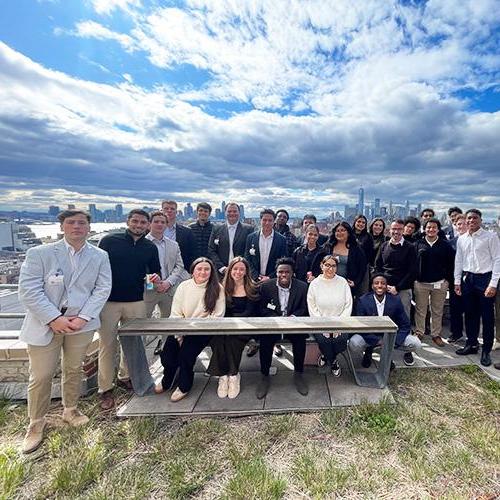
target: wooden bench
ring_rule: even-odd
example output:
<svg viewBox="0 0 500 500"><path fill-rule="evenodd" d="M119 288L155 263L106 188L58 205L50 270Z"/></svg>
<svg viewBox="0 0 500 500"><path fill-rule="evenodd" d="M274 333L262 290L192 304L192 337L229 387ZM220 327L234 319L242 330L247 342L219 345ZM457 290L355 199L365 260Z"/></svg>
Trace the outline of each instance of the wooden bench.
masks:
<svg viewBox="0 0 500 500"><path fill-rule="evenodd" d="M353 362L349 349L347 350L349 362L357 384L366 387L385 388L387 385L397 329L397 325L387 316L380 317L376 316L362 317L353 316L344 318L279 317L217 318L171 318L149 319L135 319L124 323L119 330L119 336L154 335L243 335L254 336L270 334L319 334L328 332L335 333L353 333L363 334L374 333L383 334L383 343L378 367L376 372L370 372L357 369Z"/></svg>

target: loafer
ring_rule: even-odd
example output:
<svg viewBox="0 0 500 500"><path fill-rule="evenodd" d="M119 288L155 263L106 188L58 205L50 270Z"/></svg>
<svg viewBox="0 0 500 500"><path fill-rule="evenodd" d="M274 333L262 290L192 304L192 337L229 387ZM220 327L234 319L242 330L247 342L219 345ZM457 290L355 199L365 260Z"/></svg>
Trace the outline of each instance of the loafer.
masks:
<svg viewBox="0 0 500 500"><path fill-rule="evenodd" d="M334 377L340 377L342 373L342 370L340 365L337 360L334 360L332 363L331 368L331 372Z"/></svg>
<svg viewBox="0 0 500 500"><path fill-rule="evenodd" d="M28 454L33 452L40 447L43 440L43 433L45 428L46 422L44 418L31 424L30 424L25 435L21 449L23 454Z"/></svg>
<svg viewBox="0 0 500 500"><path fill-rule="evenodd" d="M228 396L228 389L229 377L226 375L222 376L220 376L218 382L217 394L219 398L224 398Z"/></svg>
<svg viewBox="0 0 500 500"><path fill-rule="evenodd" d="M462 340L463 336L462 335L458 336L452 335L447 339L448 343L456 343Z"/></svg>
<svg viewBox="0 0 500 500"><path fill-rule="evenodd" d="M479 346L475 345L477 346L466 345L465 347L457 349L455 352L458 355L464 355L477 354L479 349Z"/></svg>
<svg viewBox="0 0 500 500"><path fill-rule="evenodd" d="M410 352L405 352L403 356L403 361L406 366L413 366L415 363L415 361L412 353Z"/></svg>
<svg viewBox="0 0 500 500"><path fill-rule="evenodd" d="M500 370L500 362L499 362L497 363L496 363L493 365L495 369L496 369Z"/></svg>
<svg viewBox="0 0 500 500"><path fill-rule="evenodd" d="M247 357L252 357L257 353L259 349L259 345L255 343L247 346L247 351L246 353Z"/></svg>
<svg viewBox="0 0 500 500"><path fill-rule="evenodd" d="M115 405L115 398L114 398L112 390L109 390L99 394L100 404L100 406L101 410L106 411L111 410Z"/></svg>
<svg viewBox="0 0 500 500"><path fill-rule="evenodd" d="M297 390L301 395L306 396L308 393L308 385L303 374L303 373L298 372L294 372L293 378L294 384Z"/></svg>
<svg viewBox="0 0 500 500"><path fill-rule="evenodd" d="M372 347L367 347L363 356L363 358L361 363L363 368L368 368L370 367L372 363L372 359L373 349Z"/></svg>
<svg viewBox="0 0 500 500"><path fill-rule="evenodd" d="M239 395L240 391L240 373L233 375L229 376L228 384L227 397L230 399L234 399Z"/></svg>
<svg viewBox="0 0 500 500"><path fill-rule="evenodd" d="M489 352L485 352L483 351L481 355L481 357L480 361L481 365L487 367L491 365L492 364L491 357Z"/></svg>
<svg viewBox="0 0 500 500"><path fill-rule="evenodd" d="M177 402L185 398L188 394L188 392L185 393L183 392L178 388L177 387L173 393L172 392L171 398L170 398L172 402Z"/></svg>
<svg viewBox="0 0 500 500"><path fill-rule="evenodd" d="M274 347L274 355L278 357L282 357L283 355L283 348L280 344L276 344Z"/></svg>
<svg viewBox="0 0 500 500"><path fill-rule="evenodd" d="M438 346L439 347L443 347L445 346L445 342L443 340L441 336L434 336L436 337L432 337L432 342Z"/></svg>
<svg viewBox="0 0 500 500"><path fill-rule="evenodd" d="M82 426L89 422L89 418L78 410L77 408L65 408L62 415L62 420L74 427Z"/></svg>
<svg viewBox="0 0 500 500"><path fill-rule="evenodd" d="M269 375L261 375L261 378L257 386L256 391L256 396L258 399L262 399L267 395L270 385L270 380Z"/></svg>

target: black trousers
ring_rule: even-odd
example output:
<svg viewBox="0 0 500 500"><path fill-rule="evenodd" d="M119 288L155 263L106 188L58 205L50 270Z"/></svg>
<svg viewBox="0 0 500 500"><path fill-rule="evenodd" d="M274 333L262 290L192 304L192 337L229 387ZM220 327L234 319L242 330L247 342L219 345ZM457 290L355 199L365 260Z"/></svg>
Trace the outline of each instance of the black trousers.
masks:
<svg viewBox="0 0 500 500"><path fill-rule="evenodd" d="M282 337L282 335L276 334L277 335L271 334L267 335L259 335L260 347L259 351L261 370L262 375L269 375L270 365L271 367L274 346ZM302 373L304 369L304 363L306 348L306 340L309 335L301 334L291 334L285 336L292 344L294 371Z"/></svg>
<svg viewBox="0 0 500 500"><path fill-rule="evenodd" d="M194 377L194 367L197 357L210 342L212 336L202 335L191 335L184 336L181 344L172 336L167 337L160 357L164 370L162 381L163 388L166 389L170 387L177 371L179 368L179 375L178 386L181 391L185 393L190 391L193 385Z"/></svg>
<svg viewBox="0 0 500 500"><path fill-rule="evenodd" d="M478 341L481 320L482 322L483 352L489 353L493 347L494 337L494 311L495 297L485 297L484 293L491 279L491 272L482 274L464 273L461 288L465 312L465 324L467 339L467 345L476 346Z"/></svg>
<svg viewBox="0 0 500 500"><path fill-rule="evenodd" d="M456 294L453 288L450 288L449 295L450 326L450 331L454 337L460 337L463 335L464 321L464 312L463 297Z"/></svg>
<svg viewBox="0 0 500 500"><path fill-rule="evenodd" d="M212 351L212 355L208 369L208 373L215 376L232 375L236 375L239 371L243 351L250 337L237 335L218 335L212 337L210 344Z"/></svg>

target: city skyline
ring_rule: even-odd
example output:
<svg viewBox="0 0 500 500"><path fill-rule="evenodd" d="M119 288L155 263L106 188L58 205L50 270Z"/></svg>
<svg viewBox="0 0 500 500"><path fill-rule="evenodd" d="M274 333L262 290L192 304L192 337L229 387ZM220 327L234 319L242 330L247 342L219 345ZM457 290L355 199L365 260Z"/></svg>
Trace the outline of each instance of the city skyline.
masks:
<svg viewBox="0 0 500 500"><path fill-rule="evenodd" d="M180 202L238 200L252 215L265 205L292 211L325 214L357 203L359 185L366 189L366 198L427 204L441 212L454 205L480 208L489 219L499 214L500 102L497 52L499 28L495 0L432 2L391 1L354 3L345 1L277 2L174 1L163 7L157 1L135 0L26 0L5 3L0 20L0 209L28 210L67 203L136 206L157 204L166 197Z"/></svg>

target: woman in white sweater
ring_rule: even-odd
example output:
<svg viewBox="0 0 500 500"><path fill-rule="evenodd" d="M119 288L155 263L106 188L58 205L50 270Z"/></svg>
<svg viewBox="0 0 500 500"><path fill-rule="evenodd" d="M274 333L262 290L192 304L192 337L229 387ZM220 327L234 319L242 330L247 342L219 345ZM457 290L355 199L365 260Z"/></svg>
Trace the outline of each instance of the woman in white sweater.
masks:
<svg viewBox="0 0 500 500"><path fill-rule="evenodd" d="M204 257L200 257L194 261L190 269L192 278L179 284L174 296L170 318L196 318L223 317L225 312L225 296L223 288L219 283L216 270L211 260ZM161 355L161 361L164 368L164 373L161 384L156 387L156 392L160 393L171 388L174 382L177 369L179 370L178 386L171 396L171 400L175 402L184 398L192 388L194 377L193 369L198 355L209 343L212 337L207 335L189 335L176 338L172 336L168 337Z"/></svg>
<svg viewBox="0 0 500 500"><path fill-rule="evenodd" d="M312 281L309 287L307 298L309 313L311 317L323 317L350 316L353 304L351 291L348 283L346 279L336 274L337 268L337 262L334 256L328 255L321 260L321 268L322 274ZM338 354L346 350L347 346L348 335L335 333L314 334L322 355L323 361L321 364L327 363L331 368L332 374L338 378L341 374L341 368L336 358Z"/></svg>

